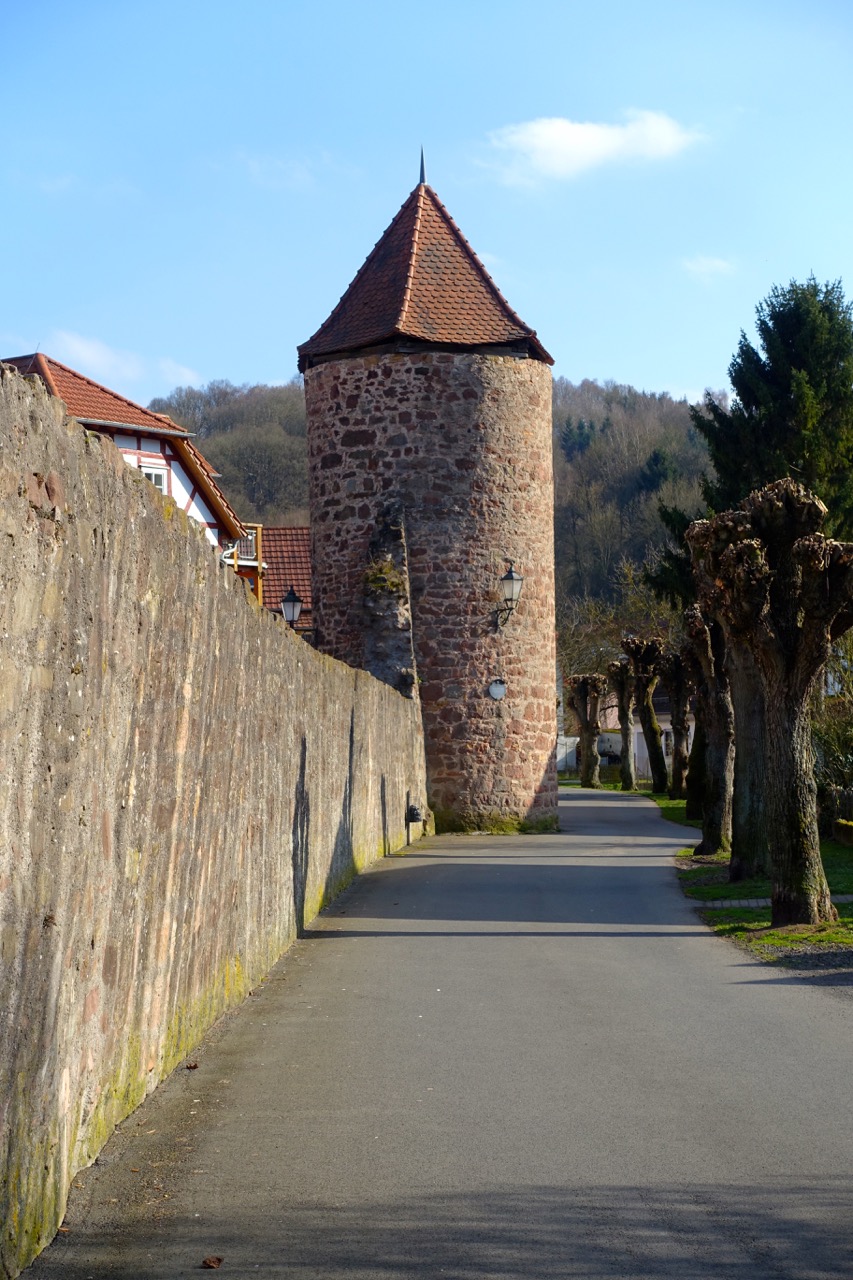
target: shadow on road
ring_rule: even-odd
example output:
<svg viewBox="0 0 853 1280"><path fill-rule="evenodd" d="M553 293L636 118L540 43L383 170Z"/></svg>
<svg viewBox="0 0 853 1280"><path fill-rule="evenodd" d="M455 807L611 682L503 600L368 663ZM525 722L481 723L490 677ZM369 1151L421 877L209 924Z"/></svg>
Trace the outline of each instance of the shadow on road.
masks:
<svg viewBox="0 0 853 1280"><path fill-rule="evenodd" d="M486 861L435 861L423 866L419 862L395 864L390 875L366 877L327 910L317 934L336 929L337 919L359 920L446 921L497 923L668 926L691 925L696 918L678 890L671 866L590 866L518 863L498 867ZM697 925L696 932L708 932Z"/></svg>
<svg viewBox="0 0 853 1280"><path fill-rule="evenodd" d="M657 1277L730 1280L849 1278L853 1270L849 1209L853 1187L848 1180L829 1177L819 1183L787 1180L776 1185L606 1186L539 1186L417 1196L402 1194L389 1201L303 1204L269 1201L203 1221L176 1217L162 1220L147 1237L145 1251L121 1236L86 1238L85 1231L59 1239L34 1270L39 1275L61 1275L64 1280L109 1277L119 1280L160 1280L194 1273L206 1256L222 1257L221 1275L273 1277L362 1277L367 1280L396 1280L417 1275L472 1280L497 1276L528 1280Z"/></svg>

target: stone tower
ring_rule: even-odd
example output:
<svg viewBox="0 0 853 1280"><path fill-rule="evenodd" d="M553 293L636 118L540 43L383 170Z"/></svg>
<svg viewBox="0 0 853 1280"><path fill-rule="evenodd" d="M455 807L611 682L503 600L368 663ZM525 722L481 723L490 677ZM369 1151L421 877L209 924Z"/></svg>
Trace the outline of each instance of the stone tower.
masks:
<svg viewBox="0 0 853 1280"><path fill-rule="evenodd" d="M307 400L313 591L317 646L356 667L364 666L421 697L431 806L440 829L513 829L525 822L545 829L556 820L556 720L550 355L507 303L431 188L422 181L410 195L327 320L299 350ZM509 618L500 617L500 580L511 564L524 580L518 605ZM389 601L383 643L375 643L376 598L384 589ZM409 669L413 651L417 682Z"/></svg>

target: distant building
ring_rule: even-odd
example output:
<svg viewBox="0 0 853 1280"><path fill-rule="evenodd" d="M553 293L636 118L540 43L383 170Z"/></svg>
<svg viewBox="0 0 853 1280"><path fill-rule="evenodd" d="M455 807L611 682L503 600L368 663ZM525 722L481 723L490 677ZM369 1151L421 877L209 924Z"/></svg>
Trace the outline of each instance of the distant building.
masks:
<svg viewBox="0 0 853 1280"><path fill-rule="evenodd" d="M190 434L166 415L155 413L129 400L42 353L2 359L24 375L40 377L50 393L63 401L69 413L84 426L111 437L129 465L137 469L165 496L172 498L181 510L204 527L210 543L221 551L245 536L247 531L216 483L216 473L192 441Z"/></svg>

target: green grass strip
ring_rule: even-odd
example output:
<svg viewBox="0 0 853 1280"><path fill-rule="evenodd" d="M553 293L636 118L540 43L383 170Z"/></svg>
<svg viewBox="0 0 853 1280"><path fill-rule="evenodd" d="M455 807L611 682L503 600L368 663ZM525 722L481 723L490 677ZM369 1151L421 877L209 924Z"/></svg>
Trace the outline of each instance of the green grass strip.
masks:
<svg viewBox="0 0 853 1280"><path fill-rule="evenodd" d="M773 950L806 945L837 949L853 949L853 903L838 905L838 922L817 925L792 925L772 930L770 908L725 908L701 912L702 919L718 935L733 940L764 959L773 959Z"/></svg>
<svg viewBox="0 0 853 1280"><path fill-rule="evenodd" d="M690 866L689 850L679 855L679 878L686 896L699 901L769 898L772 892L770 879L756 878L732 883L728 879L728 858L721 859L714 865ZM830 839L821 842L821 855L831 894L837 895L853 892L853 849Z"/></svg>

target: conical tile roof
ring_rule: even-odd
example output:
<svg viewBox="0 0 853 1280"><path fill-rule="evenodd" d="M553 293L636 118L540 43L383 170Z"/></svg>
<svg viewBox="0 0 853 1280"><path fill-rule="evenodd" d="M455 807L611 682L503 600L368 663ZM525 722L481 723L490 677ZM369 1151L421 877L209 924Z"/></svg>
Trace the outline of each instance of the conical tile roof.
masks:
<svg viewBox="0 0 853 1280"><path fill-rule="evenodd" d="M298 346L300 370L309 367L316 359L338 353L350 352L404 338L445 346L473 347L510 345L527 350L528 355L551 364L553 360L539 342L534 331L512 310L432 189L422 182L414 189L327 320L308 341Z"/></svg>

